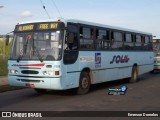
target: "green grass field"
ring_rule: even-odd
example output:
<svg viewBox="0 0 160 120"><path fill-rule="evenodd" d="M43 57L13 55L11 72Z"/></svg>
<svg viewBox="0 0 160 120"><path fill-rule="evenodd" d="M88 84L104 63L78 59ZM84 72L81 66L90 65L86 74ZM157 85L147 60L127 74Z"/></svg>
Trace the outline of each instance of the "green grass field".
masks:
<svg viewBox="0 0 160 120"><path fill-rule="evenodd" d="M0 56L0 75L7 75L8 73L8 67L7 69L8 65L8 57L3 58L3 56Z"/></svg>
<svg viewBox="0 0 160 120"><path fill-rule="evenodd" d="M8 57L9 55L12 42L10 42L8 46L5 46L5 42L6 41L2 40L0 42L0 76L3 75L7 75L8 73ZM5 53L5 58L4 56Z"/></svg>

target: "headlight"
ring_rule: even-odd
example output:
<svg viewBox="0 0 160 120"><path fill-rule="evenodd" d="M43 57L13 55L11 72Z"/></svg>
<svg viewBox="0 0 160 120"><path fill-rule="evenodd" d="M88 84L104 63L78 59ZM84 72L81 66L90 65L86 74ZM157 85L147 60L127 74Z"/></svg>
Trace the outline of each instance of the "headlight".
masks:
<svg viewBox="0 0 160 120"><path fill-rule="evenodd" d="M43 75L48 75L52 76L54 72L51 70L47 71L43 71Z"/></svg>
<svg viewBox="0 0 160 120"><path fill-rule="evenodd" d="M53 75L53 71L48 71L48 75Z"/></svg>
<svg viewBox="0 0 160 120"><path fill-rule="evenodd" d="M47 71L43 71L43 75L47 75Z"/></svg>
<svg viewBox="0 0 160 120"><path fill-rule="evenodd" d="M18 71L16 70L10 69L9 72L9 74L18 74Z"/></svg>

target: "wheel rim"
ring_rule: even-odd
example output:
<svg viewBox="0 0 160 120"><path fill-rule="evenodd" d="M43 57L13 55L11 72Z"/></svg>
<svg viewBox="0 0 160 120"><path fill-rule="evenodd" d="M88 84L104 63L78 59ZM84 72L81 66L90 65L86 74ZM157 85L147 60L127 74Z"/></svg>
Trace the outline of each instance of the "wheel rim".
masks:
<svg viewBox="0 0 160 120"><path fill-rule="evenodd" d="M135 68L133 75L133 79L136 80L137 78L137 72Z"/></svg>
<svg viewBox="0 0 160 120"><path fill-rule="evenodd" d="M85 76L82 80L82 84L81 85L83 89L84 89L88 88L89 83L87 78Z"/></svg>

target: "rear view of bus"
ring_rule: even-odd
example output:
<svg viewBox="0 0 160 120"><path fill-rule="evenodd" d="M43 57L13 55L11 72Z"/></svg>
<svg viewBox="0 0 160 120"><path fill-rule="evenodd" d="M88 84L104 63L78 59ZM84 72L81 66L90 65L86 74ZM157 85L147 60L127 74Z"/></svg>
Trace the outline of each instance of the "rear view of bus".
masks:
<svg viewBox="0 0 160 120"><path fill-rule="evenodd" d="M61 76L62 72L61 70L62 48L62 44L64 37L64 32L65 26L63 22L57 20L56 22L51 21L47 22L48 21L42 22L35 22L18 24L15 29L14 33L14 37L13 44L11 50L10 57L8 63L9 73L8 77L10 85L15 86L20 86L36 88L37 91L45 91L45 89L64 89L62 84L61 83Z"/></svg>

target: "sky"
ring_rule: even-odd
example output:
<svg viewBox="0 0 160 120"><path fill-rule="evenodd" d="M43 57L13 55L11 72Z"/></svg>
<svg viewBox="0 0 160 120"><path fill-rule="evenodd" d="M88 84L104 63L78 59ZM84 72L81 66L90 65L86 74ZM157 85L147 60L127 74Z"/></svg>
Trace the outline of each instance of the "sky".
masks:
<svg viewBox="0 0 160 120"><path fill-rule="evenodd" d="M0 35L9 33L9 32L13 31L16 24L23 21L42 20L47 19L49 18L44 9L43 8L42 3L44 4L47 11L51 19L54 18L61 17L67 19L78 19L93 22L125 28L151 33L158 38L160 38L160 0L0 0Z"/></svg>

